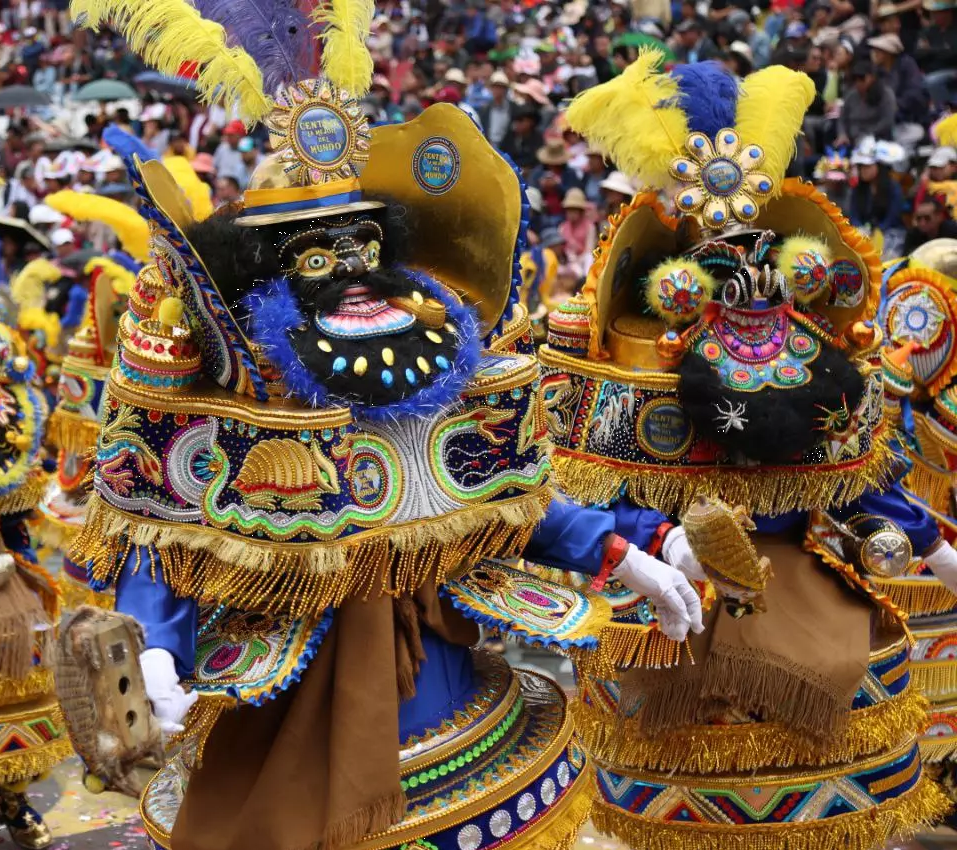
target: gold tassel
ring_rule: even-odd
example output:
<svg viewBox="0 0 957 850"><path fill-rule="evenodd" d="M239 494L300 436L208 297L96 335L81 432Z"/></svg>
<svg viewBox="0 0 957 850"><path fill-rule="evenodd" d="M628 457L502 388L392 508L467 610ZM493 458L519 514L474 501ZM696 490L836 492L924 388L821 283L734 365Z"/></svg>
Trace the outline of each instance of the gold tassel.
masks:
<svg viewBox="0 0 957 850"><path fill-rule="evenodd" d="M619 669L641 667L658 669L676 666L686 657L688 663L694 663L689 641L674 641L666 637L655 627L617 623L613 621L599 633L599 647L593 651L576 650L571 653L573 659L583 673L600 678L616 678Z"/></svg>
<svg viewBox="0 0 957 850"><path fill-rule="evenodd" d="M23 484L0 498L0 515L7 515L32 510L36 508L43 496L49 481L49 476L38 468L30 472Z"/></svg>
<svg viewBox="0 0 957 850"><path fill-rule="evenodd" d="M890 469L892 460L886 428L881 428L874 436L871 452L855 466L839 469L793 467L784 469L748 471L717 466L706 468L666 468L622 463L560 447L555 448L551 459L565 492L575 501L585 504L604 504L617 497L624 486L632 502L648 506L670 515L680 513L699 495L712 494L731 504L744 504L750 512L761 515L773 515L796 510L808 510L825 503L838 508L859 497L866 489L880 487Z"/></svg>
<svg viewBox="0 0 957 850"><path fill-rule="evenodd" d="M66 551L79 532L80 527L68 524L46 512L40 512L28 520L31 530L39 545L53 550Z"/></svg>
<svg viewBox="0 0 957 850"><path fill-rule="evenodd" d="M592 821L601 833L618 838L628 846L644 850L778 850L873 850L882 846L892 837L908 838L921 828L935 824L951 810L951 803L935 783L925 776L908 792L866 810L819 820L776 824L734 825L703 823L667 823L631 814L600 799L594 804Z"/></svg>
<svg viewBox="0 0 957 850"><path fill-rule="evenodd" d="M925 459L908 448L906 452L911 464L910 470L904 477L902 482L905 488L923 499L934 509L944 514L949 513L953 494L953 489L955 482L953 473L931 464Z"/></svg>
<svg viewBox="0 0 957 850"><path fill-rule="evenodd" d="M922 760L927 763L936 764L945 760L952 759L957 752L957 736L938 737L934 736L927 736L920 739L919 744Z"/></svg>
<svg viewBox="0 0 957 850"><path fill-rule="evenodd" d="M87 419L76 414L62 409L58 407L51 415L48 421L46 434L48 441L58 448L77 455L84 455L95 447L100 428L99 421Z"/></svg>
<svg viewBox="0 0 957 850"><path fill-rule="evenodd" d="M94 495L88 504L86 524L72 545L71 556L77 562L92 561L92 576L107 585L116 579L134 546L154 545L166 582L179 595L225 602L233 606L300 616L313 613L353 596L368 597L373 594L409 594L431 578L441 583L465 562L474 563L485 557L514 557L521 552L543 515L552 493L546 489L501 503L478 505L461 513L395 527L385 526L356 535L359 540L306 546L257 541L195 526L177 527L168 523L146 521L113 508Z"/></svg>
<svg viewBox="0 0 957 850"><path fill-rule="evenodd" d="M932 701L946 699L954 694L957 689L957 659L953 660L931 661L912 660L910 667L911 678L914 686L918 688Z"/></svg>
<svg viewBox="0 0 957 850"><path fill-rule="evenodd" d="M840 560L830 551L808 536L803 545L805 551L815 554L829 567L838 573L851 588L863 592L879 609L888 623L898 625L904 630L909 642L913 645L913 637L907 626L909 614L894 603L890 597L879 591L877 587L857 572L853 566Z"/></svg>
<svg viewBox="0 0 957 850"><path fill-rule="evenodd" d="M644 735L634 720L576 700L571 705L577 728L589 753L600 760L631 769L702 774L745 772L788 768L796 766L814 767L845 763L889 749L910 733L917 733L927 725L928 702L915 688L870 707L851 712L848 724L836 739L825 744L810 741L781 723L748 723L721 725L697 725L663 732L653 737Z"/></svg>
<svg viewBox="0 0 957 850"><path fill-rule="evenodd" d="M942 614L957 608L957 596L939 581L929 575L924 578L887 578L873 577L869 580L897 606L915 616Z"/></svg>
<svg viewBox="0 0 957 850"><path fill-rule="evenodd" d="M93 591L87 584L80 582L68 575L62 573L59 582L61 594L61 601L63 609L69 611L75 610L83 605L89 605L111 611L115 606L115 599L113 593Z"/></svg>

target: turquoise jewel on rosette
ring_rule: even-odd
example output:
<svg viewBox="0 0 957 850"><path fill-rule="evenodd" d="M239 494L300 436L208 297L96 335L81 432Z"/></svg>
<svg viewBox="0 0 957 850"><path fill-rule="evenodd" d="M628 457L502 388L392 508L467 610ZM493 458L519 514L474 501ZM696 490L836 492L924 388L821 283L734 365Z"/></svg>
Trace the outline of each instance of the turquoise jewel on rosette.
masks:
<svg viewBox="0 0 957 850"><path fill-rule="evenodd" d="M684 145L690 156L677 158L671 163L670 174L681 184L675 197L675 206L679 212L701 217L705 225L713 229L721 229L734 220L748 224L756 219L760 202L771 194L774 184L768 175L757 170L764 161L764 150L758 145L743 145L735 129L721 129L712 141L705 133L697 132L690 134Z"/></svg>

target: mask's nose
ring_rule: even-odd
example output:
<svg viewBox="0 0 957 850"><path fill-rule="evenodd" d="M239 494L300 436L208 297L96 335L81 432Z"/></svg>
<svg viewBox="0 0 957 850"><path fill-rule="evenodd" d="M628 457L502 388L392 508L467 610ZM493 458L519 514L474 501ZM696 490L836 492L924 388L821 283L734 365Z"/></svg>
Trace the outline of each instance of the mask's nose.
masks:
<svg viewBox="0 0 957 850"><path fill-rule="evenodd" d="M334 266L332 274L333 278L342 279L355 278L360 276L366 272L366 264L358 254L351 254L341 258Z"/></svg>

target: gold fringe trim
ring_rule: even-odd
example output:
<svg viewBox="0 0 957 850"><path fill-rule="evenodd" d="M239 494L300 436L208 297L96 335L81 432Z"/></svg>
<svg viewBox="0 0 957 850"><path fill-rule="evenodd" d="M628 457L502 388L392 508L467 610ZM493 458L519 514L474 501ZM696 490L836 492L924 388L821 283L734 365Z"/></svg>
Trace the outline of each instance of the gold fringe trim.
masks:
<svg viewBox="0 0 957 850"><path fill-rule="evenodd" d="M39 467L30 472L22 484L14 490L0 498L0 515L7 515L32 510L39 504L47 488L49 480L48 474L43 472Z"/></svg>
<svg viewBox="0 0 957 850"><path fill-rule="evenodd" d="M677 642L666 637L655 627L612 623L600 630L598 648L593 651L573 651L572 656L582 673L602 678L616 678L620 669L641 667L660 669L678 665L685 656L688 663L694 663L689 640Z"/></svg>
<svg viewBox="0 0 957 850"><path fill-rule="evenodd" d="M924 458L907 447L906 452L908 458L912 463L910 470L904 477L902 482L904 487L922 498L936 510L945 514L949 513L953 493L954 477L952 473L931 464Z"/></svg>
<svg viewBox="0 0 957 850"><path fill-rule="evenodd" d="M954 696L957 691L957 659L952 660L932 661L913 660L910 665L911 678L914 685L922 691L926 697L933 701Z"/></svg>
<svg viewBox="0 0 957 850"><path fill-rule="evenodd" d="M897 606L915 616L920 616L947 613L957 608L957 596L938 580L929 575L925 578L908 577L894 578L886 578L873 577L869 580L883 593L887 595Z"/></svg>
<svg viewBox="0 0 957 850"><path fill-rule="evenodd" d="M753 723L690 726L649 737L629 718L610 713L577 700L571 706L576 726L589 753L601 760L632 769L701 774L740 772L800 766L824 766L848 762L889 749L906 736L921 731L927 723L928 702L917 690L909 689L902 694L873 706L851 712L848 724L836 739L825 744L815 743L796 733L783 723Z"/></svg>
<svg viewBox="0 0 957 850"><path fill-rule="evenodd" d="M0 784L5 785L35 778L46 772L73 755L74 751L68 736L64 732L62 737L51 741L41 746L14 752L8 755L0 756ZM62 725L63 719L61 715L58 722Z"/></svg>
<svg viewBox="0 0 957 850"><path fill-rule="evenodd" d="M4 706L21 703L47 695L53 694L55 692L53 670L43 667L34 667L25 678L0 678L0 706Z"/></svg>
<svg viewBox="0 0 957 850"><path fill-rule="evenodd" d="M543 516L552 494L544 489L503 503L479 505L456 514L395 527L384 526L355 536L359 539L306 546L257 541L195 526L183 527L160 521L147 521L115 509L94 495L89 502L85 527L74 542L70 557L79 562L92 561L92 574L96 580L111 584L118 576L130 551L136 546L154 545L166 582L177 595L224 602L237 607L302 616L340 603L350 597L377 594L403 595L411 593L431 578L440 584L467 559L471 564L487 557L513 557L520 553ZM149 568L155 572L158 563L150 562Z"/></svg>
<svg viewBox="0 0 957 850"><path fill-rule="evenodd" d="M58 407L54 410L47 423L46 434L47 440L60 449L76 455L83 455L95 447L100 428L99 420L91 420Z"/></svg>
<svg viewBox="0 0 957 850"><path fill-rule="evenodd" d="M66 610L75 610L84 605L90 605L107 610L113 610L115 606L115 598L112 593L95 591L85 584L62 572L60 579L61 605Z"/></svg>
<svg viewBox="0 0 957 850"><path fill-rule="evenodd" d="M624 486L633 503L650 506L668 515L680 513L699 495L715 495L731 504L743 504L751 514L772 515L797 510L811 510L823 504L840 507L859 497L866 489L880 487L890 470L893 456L889 448L887 428L882 426L873 434L873 445L867 456L856 463L812 468L762 466L751 471L717 466L704 468L682 468L622 463L560 447L553 449L552 460L564 490L573 500L586 504L602 504L616 498Z"/></svg>
<svg viewBox="0 0 957 850"><path fill-rule="evenodd" d="M743 825L687 823L666 823L630 814L599 799L593 808L592 820L600 832L617 838L629 846L646 850L794 850L873 850L882 846L892 837L910 837L919 830L940 821L951 809L951 802L932 780L924 776L913 788L904 794L866 810L815 821L795 823Z"/></svg>
<svg viewBox="0 0 957 850"><path fill-rule="evenodd" d="M38 515L29 521L30 528L39 544L54 550L67 551L70 545L80 530L81 526L73 526L55 518L44 511L37 511Z"/></svg>
<svg viewBox="0 0 957 850"><path fill-rule="evenodd" d="M173 734L170 738L170 744L184 743L190 739L195 739L195 767L201 766L203 755L208 738L222 713L237 706L236 701L230 697L214 696L206 694L200 694L198 700L189 710L183 722L184 732Z"/></svg>
<svg viewBox="0 0 957 850"><path fill-rule="evenodd" d="M934 764L952 758L957 752L957 736L948 736L944 737L934 736L920 738L919 743L920 752L923 761Z"/></svg>

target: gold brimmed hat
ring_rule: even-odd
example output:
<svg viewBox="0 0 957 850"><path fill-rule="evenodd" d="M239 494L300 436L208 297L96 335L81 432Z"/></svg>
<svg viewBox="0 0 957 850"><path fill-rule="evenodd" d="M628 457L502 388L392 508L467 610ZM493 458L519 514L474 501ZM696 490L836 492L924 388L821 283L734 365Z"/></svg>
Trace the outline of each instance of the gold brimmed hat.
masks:
<svg viewBox="0 0 957 850"><path fill-rule="evenodd" d="M365 211L382 207L380 202L363 200L360 175L370 156L371 134L368 121L355 98L325 79L298 82L286 88L277 95L275 107L266 119L274 150L256 168L244 196L244 209L238 220L240 225L253 226Z"/></svg>

